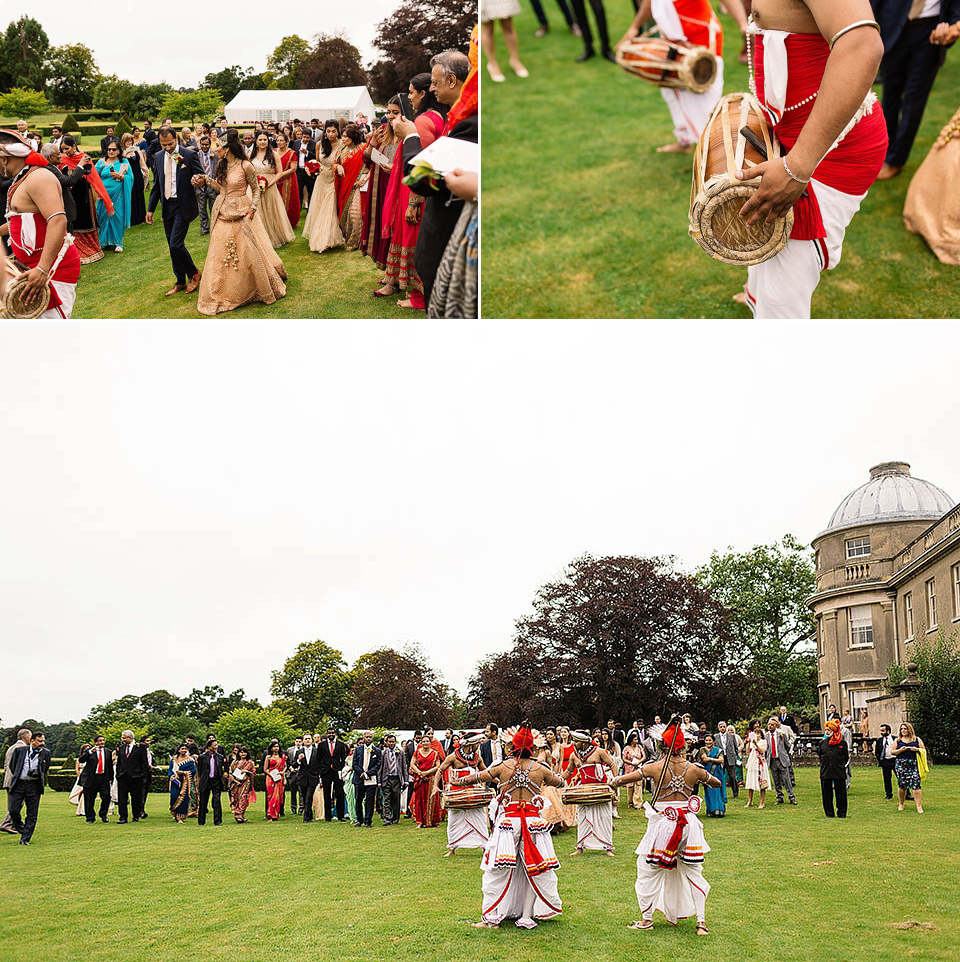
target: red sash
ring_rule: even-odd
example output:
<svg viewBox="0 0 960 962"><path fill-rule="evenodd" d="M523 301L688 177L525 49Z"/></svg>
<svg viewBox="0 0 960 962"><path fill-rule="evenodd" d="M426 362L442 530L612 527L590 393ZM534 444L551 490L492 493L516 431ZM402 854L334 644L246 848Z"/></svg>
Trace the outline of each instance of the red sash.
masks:
<svg viewBox="0 0 960 962"><path fill-rule="evenodd" d="M527 817L539 817L540 813L536 806L528 802L510 802L504 810L504 814L510 817L519 817L521 824L521 839L523 851L523 860L528 876L536 876L557 867L554 862L545 860L537 848L527 824Z"/></svg>
<svg viewBox="0 0 960 962"><path fill-rule="evenodd" d="M847 134L836 148L828 153L817 167L814 175L817 180L844 193L855 195L865 193L874 182L883 162L888 142L885 121L878 103ZM828 42L819 34L789 34L785 39L788 67L788 75L784 114L774 129L780 142L787 151L794 145L812 110L830 52ZM799 198L793 208L795 219L790 239L807 240L823 238L826 233L813 184L807 186L807 197ZM763 35L755 35L754 69L757 98L765 105L764 88Z"/></svg>

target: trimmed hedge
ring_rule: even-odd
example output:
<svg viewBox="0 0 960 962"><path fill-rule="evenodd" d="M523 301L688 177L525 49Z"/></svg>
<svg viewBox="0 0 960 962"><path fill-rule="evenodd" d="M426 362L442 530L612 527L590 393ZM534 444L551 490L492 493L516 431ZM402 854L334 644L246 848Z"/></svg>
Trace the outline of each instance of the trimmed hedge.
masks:
<svg viewBox="0 0 960 962"><path fill-rule="evenodd" d="M79 133L80 129L79 123L74 114L68 113L61 124L61 128L63 132L72 134Z"/></svg>

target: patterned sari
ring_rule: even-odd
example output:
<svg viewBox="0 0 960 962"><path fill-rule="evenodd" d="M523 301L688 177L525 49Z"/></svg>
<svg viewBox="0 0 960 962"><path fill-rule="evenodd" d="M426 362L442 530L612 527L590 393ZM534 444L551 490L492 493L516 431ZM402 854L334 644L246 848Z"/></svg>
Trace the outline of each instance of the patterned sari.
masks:
<svg viewBox="0 0 960 962"><path fill-rule="evenodd" d="M290 168L294 168L294 174L282 180L277 184L291 227L295 229L299 224L301 213L301 202L299 186L296 170L298 163L298 154L288 148L284 154L279 156L279 171L283 172Z"/></svg>
<svg viewBox="0 0 960 962"><path fill-rule="evenodd" d="M255 772L255 765L249 758L231 763L228 776L228 786L231 812L239 823L245 821L245 812L249 804L257 801L253 789L253 779ZM247 772L245 776L239 779L235 777L234 773L237 769Z"/></svg>
<svg viewBox="0 0 960 962"><path fill-rule="evenodd" d="M196 762L191 755L184 759L172 758L168 769L170 798L170 808L171 814L180 819L190 816L196 815L198 807L197 774Z"/></svg>
<svg viewBox="0 0 960 962"><path fill-rule="evenodd" d="M362 222L361 199L359 188L368 178L363 164L364 143L354 147L347 141L340 149L337 161L344 169L343 175L336 175L337 207L340 229L345 241L345 246L349 251L359 248L362 241Z"/></svg>
<svg viewBox="0 0 960 962"><path fill-rule="evenodd" d="M275 780L270 773L274 772L284 773L286 768L286 756L268 756L264 763L264 770L266 774L267 818L271 820L277 820L284 800L285 782L283 777Z"/></svg>
<svg viewBox="0 0 960 962"><path fill-rule="evenodd" d="M74 237L76 250L80 256L82 266L101 260L104 256L99 240L96 198L101 200L108 214L113 214L114 210L113 202L95 168L71 188L78 213L71 230ZM79 166L92 163L91 157L83 153L78 153L71 156L62 155L61 167L73 171Z"/></svg>
<svg viewBox="0 0 960 962"><path fill-rule="evenodd" d="M390 242L389 236L381 237L387 191L392 171L385 171L380 165L365 157L365 162L371 169L363 209L362 238L361 252L366 256L370 256L381 270L385 268ZM398 141L394 141L380 149L392 164L398 151Z"/></svg>

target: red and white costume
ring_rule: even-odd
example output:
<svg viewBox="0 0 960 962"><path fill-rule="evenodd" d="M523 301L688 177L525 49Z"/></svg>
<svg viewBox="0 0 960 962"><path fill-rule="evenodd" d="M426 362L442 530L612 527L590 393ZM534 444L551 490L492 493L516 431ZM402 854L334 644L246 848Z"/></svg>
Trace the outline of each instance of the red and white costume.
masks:
<svg viewBox="0 0 960 962"><path fill-rule="evenodd" d="M581 851L586 850L613 851L613 812L614 806L612 801L605 801L598 804L577 803L577 828L578 832L577 849ZM576 773L575 781L579 784L607 784L607 771L600 762L590 764L581 764Z"/></svg>
<svg viewBox="0 0 960 962"><path fill-rule="evenodd" d="M562 913L562 904L558 890L556 871L559 867L551 835L551 825L540 816L540 806L530 802L513 802L506 792L482 859L482 921L496 926L506 919L514 918L518 927L533 928L537 919L551 918Z"/></svg>
<svg viewBox="0 0 960 962"><path fill-rule="evenodd" d="M812 296L823 270L833 268L839 263L845 231L883 164L888 142L884 117L874 94L870 92L840 137L818 165L803 197L794 204L794 224L788 244L774 257L748 269L748 279L744 289L748 305L758 318L810 318ZM760 31L751 23L754 45L753 63L755 92L786 152L794 145L813 108L830 51L827 41L819 34L797 34L780 31Z"/></svg>
<svg viewBox="0 0 960 962"><path fill-rule="evenodd" d="M489 835L486 805L476 808L463 809L447 808L447 846L451 851L460 848L485 848ZM451 773L446 790L451 792L464 791L457 784L457 780L478 774L478 769L470 763L473 759L464 757L459 747L455 751L458 759L465 767L446 770Z"/></svg>
<svg viewBox="0 0 960 962"><path fill-rule="evenodd" d="M707 48L717 56L717 76L710 88L701 94L677 88L661 88L661 93L670 111L674 124L674 134L680 143L686 145L695 144L699 139L709 116L723 91L722 28L709 0L651 0L652 14L662 36L667 39Z"/></svg>
<svg viewBox="0 0 960 962"><path fill-rule="evenodd" d="M80 258L73 245L73 237L68 233L64 240L59 254L50 273L50 303L48 309L38 316L45 319L64 319L70 317L76 297L76 288L80 274ZM46 236L47 222L40 213L12 211L8 209L7 216L9 225L11 248L18 261L28 268L36 267L40 263Z"/></svg>
<svg viewBox="0 0 960 962"><path fill-rule="evenodd" d="M695 916L701 924L705 919L705 901L711 887L703 875L702 867L705 855L710 849L705 840L702 824L690 807L688 801L657 802L655 808L646 803L644 807L648 822L647 830L637 849L637 876L635 888L643 920L650 921L658 908L673 925L680 919ZM700 797L692 796L698 804Z"/></svg>

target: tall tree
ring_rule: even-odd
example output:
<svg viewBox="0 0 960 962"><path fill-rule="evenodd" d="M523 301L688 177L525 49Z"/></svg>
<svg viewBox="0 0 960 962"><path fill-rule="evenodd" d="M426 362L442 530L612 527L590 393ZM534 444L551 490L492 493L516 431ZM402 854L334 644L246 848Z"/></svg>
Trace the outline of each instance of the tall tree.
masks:
<svg viewBox="0 0 960 962"><path fill-rule="evenodd" d="M224 103L224 99L219 88L205 88L194 92L172 93L168 94L162 106L162 113L170 117L176 122L181 120L192 121L199 119L211 119L220 111Z"/></svg>
<svg viewBox="0 0 960 962"><path fill-rule="evenodd" d="M49 105L44 95L37 91L28 88L16 87L9 92L0 96L0 113L19 118L31 118L48 110Z"/></svg>
<svg viewBox="0 0 960 962"><path fill-rule="evenodd" d="M300 62L310 49L307 41L296 34L284 37L267 60L267 71L273 74L272 81L276 83L277 89L296 89L299 85L299 74Z"/></svg>
<svg viewBox="0 0 960 962"><path fill-rule="evenodd" d="M240 707L221 715L214 726L214 730L221 747L227 750L236 742L248 748L258 765L260 753L265 750L272 738L278 738L283 748L293 743L296 733L290 716L285 712L275 707L261 708Z"/></svg>
<svg viewBox="0 0 960 962"><path fill-rule="evenodd" d="M367 81L367 76L362 64L359 50L344 37L339 35L317 34L314 38L314 46L299 60L299 87L304 88L330 88L365 85Z"/></svg>
<svg viewBox="0 0 960 962"><path fill-rule="evenodd" d="M787 533L780 542L756 546L745 552L714 552L708 563L696 571L697 580L728 609L732 632L746 651L744 666L759 680L766 697L755 708L781 702L799 708L815 702L816 666L813 652L815 623L805 600L817 590L811 550Z"/></svg>
<svg viewBox="0 0 960 962"><path fill-rule="evenodd" d="M199 85L199 89L218 89L224 102L232 100L241 89L257 89L244 87L245 82L256 74L252 67L242 68L238 65L234 65L215 72L208 73Z"/></svg>
<svg viewBox="0 0 960 962"><path fill-rule="evenodd" d="M198 719L205 728L210 729L222 714L240 708L260 709L259 700L253 699L246 699L244 689L237 689L227 695L221 685L213 685L199 689L195 688L182 700L183 711L188 715Z"/></svg>
<svg viewBox="0 0 960 962"><path fill-rule="evenodd" d="M300 643L292 656L285 661L282 669L271 673L271 693L275 699L273 706L287 712L299 729L313 731L324 719L346 729L352 726L352 713L350 707L350 677L341 653L321 640Z"/></svg>
<svg viewBox="0 0 960 962"><path fill-rule="evenodd" d="M49 61L49 97L55 104L72 109L89 108L93 100L93 92L99 77L99 72L92 50L83 44L70 44L55 48L51 51Z"/></svg>
<svg viewBox="0 0 960 962"><path fill-rule="evenodd" d="M429 665L424 654L416 648L408 647L402 653L390 648L382 648L363 655L357 660L352 673L351 697L356 713L355 724L362 727L389 726L400 728L417 728L430 723L436 726L445 721L448 713L445 688Z"/></svg>
<svg viewBox="0 0 960 962"><path fill-rule="evenodd" d="M510 651L487 657L479 663L469 682L467 700L469 722L476 725L484 725L489 722L505 726L527 718L542 724L553 719L556 706L555 693L547 688L544 674L546 667L542 651L518 642Z"/></svg>
<svg viewBox="0 0 960 962"><path fill-rule="evenodd" d="M94 106L112 110L118 113L127 113L131 111L135 103L138 89L136 85L113 74L101 77L94 91L93 98Z"/></svg>
<svg viewBox="0 0 960 962"><path fill-rule="evenodd" d="M540 723L561 718L571 724L598 724L610 717L627 718L638 712L664 714L667 707L687 703L695 691L728 679L736 672L740 653L731 638L725 609L693 577L675 570L670 559L623 556L596 558L585 554L569 564L562 578L541 588L534 599L534 614L519 620L514 654L529 660L540 659L541 685L553 696L530 714Z"/></svg>
<svg viewBox="0 0 960 962"><path fill-rule="evenodd" d="M16 87L25 87L35 91L42 91L49 75L48 59L50 51L49 39L40 23L28 16L22 16L17 20L10 23L0 39L0 92L7 92Z"/></svg>
<svg viewBox="0 0 960 962"><path fill-rule="evenodd" d="M477 19L477 5L475 0L404 0L392 15L378 24L373 45L385 55L372 65L369 72L372 93L377 102L385 102L399 91L406 92L410 79L418 73L429 72L429 61L432 56L447 49L457 49L466 54L471 30Z"/></svg>

